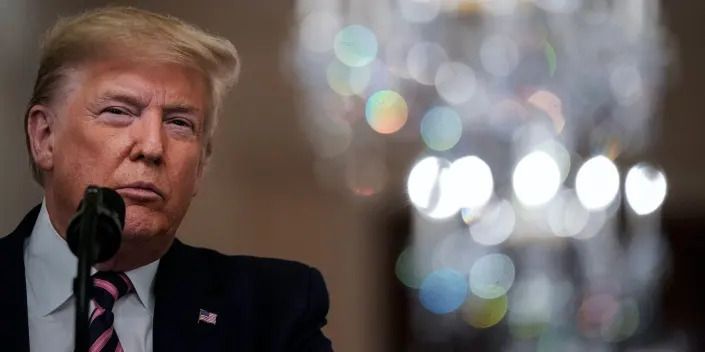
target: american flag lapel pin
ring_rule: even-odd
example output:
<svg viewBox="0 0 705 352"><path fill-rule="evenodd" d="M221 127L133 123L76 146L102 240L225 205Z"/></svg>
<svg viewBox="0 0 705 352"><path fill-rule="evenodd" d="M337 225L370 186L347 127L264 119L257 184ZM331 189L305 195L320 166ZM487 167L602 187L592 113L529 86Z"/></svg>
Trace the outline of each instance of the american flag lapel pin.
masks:
<svg viewBox="0 0 705 352"><path fill-rule="evenodd" d="M198 323L202 322L200 321L214 325L216 324L217 314L207 311L203 309L200 309L198 320Z"/></svg>

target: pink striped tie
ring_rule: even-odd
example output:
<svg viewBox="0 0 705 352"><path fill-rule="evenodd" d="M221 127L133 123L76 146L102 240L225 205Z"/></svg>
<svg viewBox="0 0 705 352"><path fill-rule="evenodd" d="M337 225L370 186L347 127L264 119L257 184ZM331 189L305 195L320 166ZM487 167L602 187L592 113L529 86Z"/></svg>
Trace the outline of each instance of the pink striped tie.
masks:
<svg viewBox="0 0 705 352"><path fill-rule="evenodd" d="M112 272L97 272L92 276L94 284L93 293L93 300L95 308L90 317L89 334L90 352L114 351L119 352L123 351L119 340L113 326L114 320L114 316L111 310L116 301L128 293L134 292L134 288L130 280L124 273Z"/></svg>

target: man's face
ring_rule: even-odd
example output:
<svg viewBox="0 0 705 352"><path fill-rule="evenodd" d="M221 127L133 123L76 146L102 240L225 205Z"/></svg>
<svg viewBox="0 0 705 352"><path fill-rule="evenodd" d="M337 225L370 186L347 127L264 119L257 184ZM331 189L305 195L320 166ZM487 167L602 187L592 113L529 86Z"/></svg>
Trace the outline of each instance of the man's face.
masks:
<svg viewBox="0 0 705 352"><path fill-rule="evenodd" d="M78 72L69 76L65 92L53 105L56 116L52 133L53 142L52 160L45 192L52 193L58 208L75 210L87 185L98 185L115 189L124 199L126 206L126 218L124 240L138 240L161 235L170 240L185 214L201 179L203 167L203 141L205 134L206 85L203 76L194 71L175 64L147 64L124 61L102 61L87 65Z"/></svg>

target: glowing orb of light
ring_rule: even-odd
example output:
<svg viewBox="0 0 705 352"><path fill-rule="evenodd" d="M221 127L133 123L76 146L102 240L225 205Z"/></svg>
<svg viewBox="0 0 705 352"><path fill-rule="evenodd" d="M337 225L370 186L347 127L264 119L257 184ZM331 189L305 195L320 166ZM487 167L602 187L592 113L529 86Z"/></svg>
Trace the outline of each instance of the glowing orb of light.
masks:
<svg viewBox="0 0 705 352"><path fill-rule="evenodd" d="M450 62L441 64L435 76L435 87L440 97L450 104L459 105L469 100L475 92L476 86L476 79L473 70L468 66L462 63L456 62Z"/></svg>
<svg viewBox="0 0 705 352"><path fill-rule="evenodd" d="M480 258L471 268L469 278L469 285L472 292L479 297L486 299L494 299L506 294L513 284L515 276L515 268L511 259L505 255L493 253L495 254L488 254Z"/></svg>
<svg viewBox="0 0 705 352"><path fill-rule="evenodd" d="M557 68L557 55L555 50L551 44L547 41L545 41L544 44L544 49L545 55L548 65L549 72L552 77L555 73Z"/></svg>
<svg viewBox="0 0 705 352"><path fill-rule="evenodd" d="M462 307L462 318L470 325L478 329L488 328L499 323L506 314L508 307L508 299L505 294L493 299L484 299L474 295L471 295Z"/></svg>
<svg viewBox="0 0 705 352"><path fill-rule="evenodd" d="M560 133L564 128L566 119L565 118L562 111L562 101L556 94L546 90L538 90L531 95L527 100L529 104L544 112L553 122L555 132Z"/></svg>
<svg viewBox="0 0 705 352"><path fill-rule="evenodd" d="M424 273L422 267L411 248L410 246L402 252L397 259L395 267L395 272L399 280L406 286L410 288L419 288L423 280L429 272Z"/></svg>
<svg viewBox="0 0 705 352"><path fill-rule="evenodd" d="M596 338L603 337L610 334L610 327L614 325L615 318L618 316L620 309L620 301L612 295L607 293L602 293L589 296L584 299L577 313L577 326L581 334L589 338Z"/></svg>
<svg viewBox="0 0 705 352"><path fill-rule="evenodd" d="M419 298L422 305L431 312L437 314L446 314L455 311L465 301L468 290L468 285L464 276L453 269L446 268L437 270L430 274L422 283L419 290Z"/></svg>
<svg viewBox="0 0 705 352"><path fill-rule="evenodd" d="M497 77L505 77L515 70L519 63L519 50L517 45L512 39L507 36L497 34L487 37L483 42L480 49L480 62L487 72Z"/></svg>
<svg viewBox="0 0 705 352"><path fill-rule="evenodd" d="M478 208L483 206L488 202L492 195L494 187L493 179L491 169L483 160L476 156L466 156L454 161L449 168L451 185L457 198L459 207L470 208Z"/></svg>
<svg viewBox="0 0 705 352"><path fill-rule="evenodd" d="M351 25L340 30L336 36L334 42L334 51L338 59L345 64L351 67L359 67L367 65L374 60L377 54L378 44L375 34L369 28L359 25Z"/></svg>
<svg viewBox="0 0 705 352"><path fill-rule="evenodd" d="M402 16L411 22L422 23L427 23L432 21L437 17L440 12L442 3L440 0L398 0L399 6Z"/></svg>
<svg viewBox="0 0 705 352"><path fill-rule="evenodd" d="M453 269L462 274L467 276L471 268L477 257L485 253L482 248L479 248L464 231L459 231L445 236L446 237L436 243L432 246L431 261L431 267L434 269L448 268ZM430 230L426 237L432 237L437 231Z"/></svg>
<svg viewBox="0 0 705 352"><path fill-rule="evenodd" d="M634 166L628 171L625 182L625 190L627 202L634 212L639 215L646 215L655 211L662 205L667 193L667 182L664 173L660 170L647 164L642 163Z"/></svg>
<svg viewBox="0 0 705 352"><path fill-rule="evenodd" d="M430 42L419 42L409 49L407 56L406 63L408 72L411 77L418 82L425 85L433 85L435 80L436 73L443 63L449 60L446 51L438 44Z"/></svg>
<svg viewBox="0 0 705 352"><path fill-rule="evenodd" d="M517 281L509 297L510 309L508 319L510 332L514 338L527 339L538 337L548 326L552 319L552 313L558 309L563 309L559 305L560 298L557 294L558 292L549 279L545 275L541 274L539 276L525 277Z"/></svg>
<svg viewBox="0 0 705 352"><path fill-rule="evenodd" d="M535 148L545 152L552 157L558 166L561 174L560 182L563 183L567 178L570 172L571 166L571 155L563 145L558 142L554 140L549 140L542 143Z"/></svg>
<svg viewBox="0 0 705 352"><path fill-rule="evenodd" d="M343 64L339 60L335 60L327 67L326 74L327 81L331 89L342 96L349 96L362 93L368 85L370 81L371 73L369 67L350 67Z"/></svg>
<svg viewBox="0 0 705 352"><path fill-rule="evenodd" d="M419 212L433 219L442 219L450 217L459 211L459 207L453 189L448 170L450 166L450 162L444 159L433 157L426 157L415 164L409 174L407 181L407 191L411 202Z"/></svg>
<svg viewBox="0 0 705 352"><path fill-rule="evenodd" d="M462 135L462 124L459 114L452 109L445 107L436 107L429 110L424 116L421 123L421 135L423 140L430 149L441 151L445 151L450 149L458 143Z"/></svg>
<svg viewBox="0 0 705 352"><path fill-rule="evenodd" d="M480 220L482 218L483 212L484 209L480 208L461 208L461 217L464 222L468 225L473 224Z"/></svg>
<svg viewBox="0 0 705 352"><path fill-rule="evenodd" d="M614 163L607 157L600 155L592 158L588 160L581 166L576 175L575 186L578 199L585 208L592 211L606 208L614 201L617 196L619 189L620 178L618 170Z"/></svg>
<svg viewBox="0 0 705 352"><path fill-rule="evenodd" d="M497 203L488 207L479 219L469 227L470 234L473 240L478 243L485 246L492 246L500 244L509 238L514 230L516 222L516 215L511 203L505 200L502 200Z"/></svg>
<svg viewBox="0 0 705 352"><path fill-rule="evenodd" d="M515 194L520 202L528 207L534 207L542 205L546 203L554 197L560 186L561 180L561 172L556 162L550 155L543 151L535 151L522 158L517 164L514 170L512 178L512 182Z"/></svg>
<svg viewBox="0 0 705 352"><path fill-rule="evenodd" d="M365 108L365 113L367 121L371 128L377 132L383 134L390 134L396 132L404 126L408 117L408 107L406 102L402 96L396 92L389 90L383 90L375 93L368 99Z"/></svg>
<svg viewBox="0 0 705 352"><path fill-rule="evenodd" d="M567 190L562 192L551 202L547 213L548 219L548 223L554 235L561 237L572 237L580 234L587 225L590 219L590 213L580 203L572 190Z"/></svg>

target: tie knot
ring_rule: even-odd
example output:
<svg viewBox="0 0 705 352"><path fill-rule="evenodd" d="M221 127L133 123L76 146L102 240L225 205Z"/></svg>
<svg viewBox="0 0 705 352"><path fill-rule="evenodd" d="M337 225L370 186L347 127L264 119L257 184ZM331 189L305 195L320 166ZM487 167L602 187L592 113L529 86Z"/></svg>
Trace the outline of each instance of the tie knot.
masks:
<svg viewBox="0 0 705 352"><path fill-rule="evenodd" d="M106 310L111 310L117 300L126 294L134 291L134 287L127 275L121 272L96 272L92 277L94 286L93 293L93 297L96 303Z"/></svg>

